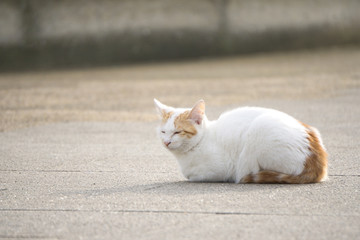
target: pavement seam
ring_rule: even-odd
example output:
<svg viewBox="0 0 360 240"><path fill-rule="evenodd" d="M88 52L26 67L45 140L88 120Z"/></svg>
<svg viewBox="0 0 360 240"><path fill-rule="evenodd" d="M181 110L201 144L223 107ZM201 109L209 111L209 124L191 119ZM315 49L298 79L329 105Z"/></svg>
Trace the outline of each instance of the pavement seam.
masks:
<svg viewBox="0 0 360 240"><path fill-rule="evenodd" d="M58 237L50 236L44 236L28 235L0 235L0 239L59 239Z"/></svg>
<svg viewBox="0 0 360 240"><path fill-rule="evenodd" d="M0 172L33 172L40 173L44 172L46 173L50 172L59 173L123 173L125 172L130 173L133 171L110 171L112 170L106 171L107 170L101 171L90 171L72 170L11 170L13 169L8 170L4 170L0 169ZM145 173L170 173L167 171L136 171L136 173L140 173L138 172Z"/></svg>
<svg viewBox="0 0 360 240"><path fill-rule="evenodd" d="M315 214L297 214L275 213L265 213L239 212L205 211L189 211L167 210L102 210L70 209L0 209L0 212L12 212L10 211L17 212L78 212L101 213L143 213L166 214L188 214L211 215L228 215L259 216L298 216L311 217L315 216L328 217L341 217L339 216L348 217L360 217L357 215L337 215Z"/></svg>
<svg viewBox="0 0 360 240"><path fill-rule="evenodd" d="M128 171L89 171L71 170L4 170L0 169L0 172L38 172L38 173L43 172L47 172L64 173L115 173L130 172ZM328 176L337 176L341 177L345 176L360 177L360 174L328 174ZM161 172L155 172L149 171L151 172L146 171L146 173L170 173L168 172L163 171Z"/></svg>

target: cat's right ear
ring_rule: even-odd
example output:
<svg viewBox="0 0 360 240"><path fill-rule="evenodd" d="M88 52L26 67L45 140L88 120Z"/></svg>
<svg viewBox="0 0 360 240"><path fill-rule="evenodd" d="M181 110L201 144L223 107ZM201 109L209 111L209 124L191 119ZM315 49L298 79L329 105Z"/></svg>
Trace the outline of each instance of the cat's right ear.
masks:
<svg viewBox="0 0 360 240"><path fill-rule="evenodd" d="M195 122L199 125L202 123L204 117L205 111L205 104L204 100L199 100L192 109L189 115L189 118Z"/></svg>
<svg viewBox="0 0 360 240"><path fill-rule="evenodd" d="M160 116L162 116L167 113L169 113L173 111L173 108L165 105L166 104L162 104L161 102L154 98L154 102L156 109Z"/></svg>

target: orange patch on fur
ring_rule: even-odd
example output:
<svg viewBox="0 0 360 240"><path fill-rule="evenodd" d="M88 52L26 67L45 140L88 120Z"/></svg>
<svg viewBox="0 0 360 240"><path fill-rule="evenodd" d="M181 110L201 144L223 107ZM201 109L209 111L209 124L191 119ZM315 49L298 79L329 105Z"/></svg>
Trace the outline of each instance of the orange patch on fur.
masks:
<svg viewBox="0 0 360 240"><path fill-rule="evenodd" d="M163 110L162 111L162 123L166 123L168 120L173 114L173 112L167 112Z"/></svg>
<svg viewBox="0 0 360 240"><path fill-rule="evenodd" d="M311 151L311 155L306 160L304 169L302 173L303 176L315 182L320 182L325 176L326 178L327 170L327 154L325 150L322 146L318 137L317 136L316 132L309 126L303 123L300 123L306 128L308 135L309 145L309 150Z"/></svg>
<svg viewBox="0 0 360 240"><path fill-rule="evenodd" d="M190 111L185 111L185 112L179 115L174 121L175 128L180 132L180 136L184 136L190 138L198 133L197 132L197 131L193 124L189 119Z"/></svg>
<svg viewBox="0 0 360 240"><path fill-rule="evenodd" d="M250 174L248 175L243 178L242 178L241 182L246 183L254 183L253 174Z"/></svg>
<svg viewBox="0 0 360 240"><path fill-rule="evenodd" d="M306 159L302 173L298 175L290 175L282 173L271 171L264 170L259 172L255 174L250 174L244 177L240 182L249 183L289 183L295 184L314 183L319 182L326 177L327 171L327 154L325 150L322 146L318 137L315 131L309 126L305 124L300 122L306 129L308 136L309 145L309 149L311 153Z"/></svg>

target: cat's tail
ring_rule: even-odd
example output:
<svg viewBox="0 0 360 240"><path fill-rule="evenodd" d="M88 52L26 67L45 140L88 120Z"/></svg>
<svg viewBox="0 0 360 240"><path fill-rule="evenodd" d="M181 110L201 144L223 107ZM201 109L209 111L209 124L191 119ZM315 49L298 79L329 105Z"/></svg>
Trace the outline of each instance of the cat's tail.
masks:
<svg viewBox="0 0 360 240"><path fill-rule="evenodd" d="M299 184L314 183L322 181L326 179L322 177L317 177L312 174L308 174L292 175L271 171L264 170L254 174L250 174L244 177L241 181L243 183L273 183L294 184Z"/></svg>
<svg viewBox="0 0 360 240"><path fill-rule="evenodd" d="M250 174L241 179L241 182L246 183L284 183L295 184L314 183L323 181L327 179L327 154L319 133L316 129L305 124L302 124L305 126L308 136L310 155L306 158L303 171L298 175L293 175L266 170L260 171L254 174Z"/></svg>

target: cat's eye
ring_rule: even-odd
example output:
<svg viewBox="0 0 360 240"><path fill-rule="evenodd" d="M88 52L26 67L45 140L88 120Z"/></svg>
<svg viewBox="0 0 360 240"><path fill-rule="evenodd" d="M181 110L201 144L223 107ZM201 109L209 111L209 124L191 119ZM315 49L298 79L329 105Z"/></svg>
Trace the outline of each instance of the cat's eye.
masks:
<svg viewBox="0 0 360 240"><path fill-rule="evenodd" d="M174 132L174 134L179 134L180 132L181 131L178 131Z"/></svg>
<svg viewBox="0 0 360 240"><path fill-rule="evenodd" d="M165 131L161 131L161 133L165 133Z"/></svg>

